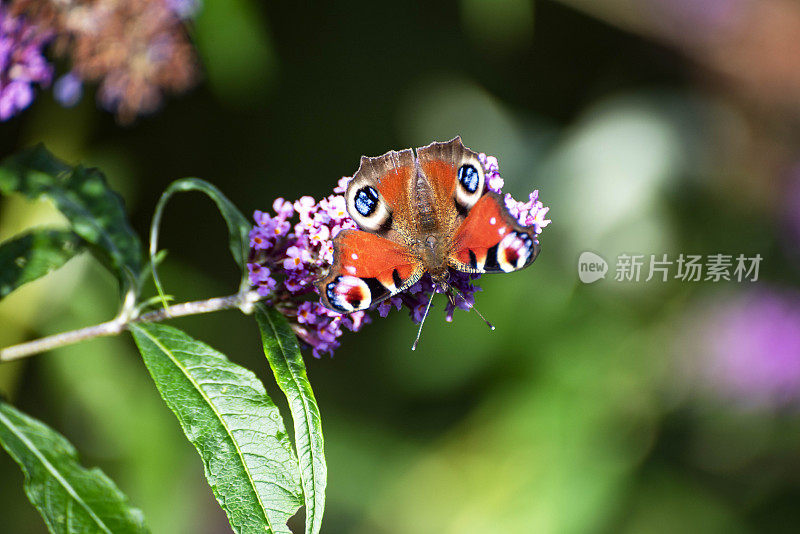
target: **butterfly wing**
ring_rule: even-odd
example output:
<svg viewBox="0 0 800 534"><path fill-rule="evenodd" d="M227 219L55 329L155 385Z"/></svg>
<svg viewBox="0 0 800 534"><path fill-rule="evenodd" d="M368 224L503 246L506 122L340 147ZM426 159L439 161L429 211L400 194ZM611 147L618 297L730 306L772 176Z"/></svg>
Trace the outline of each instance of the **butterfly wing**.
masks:
<svg viewBox="0 0 800 534"><path fill-rule="evenodd" d="M450 253L449 266L461 271L473 273L508 272L523 268L533 262L539 251L534 229L521 226L507 210L501 195L488 190L484 168L476 152L464 147L459 136L445 143L433 143L417 150L420 167L435 193L444 225L449 231L443 233L443 237L450 237Z"/></svg>
<svg viewBox="0 0 800 534"><path fill-rule="evenodd" d="M435 142L417 149L420 170L430 186L434 196L433 203L437 211L437 218L443 236L450 236L454 233L473 207L485 192L485 175L483 166L477 153L465 147L459 136L447 142Z"/></svg>
<svg viewBox="0 0 800 534"><path fill-rule="evenodd" d="M355 230L342 230L334 240L334 263L326 276L317 282L322 304L330 309L342 313L348 313L369 308L416 283L423 274L421 267L402 245L374 234Z"/></svg>
<svg viewBox="0 0 800 534"><path fill-rule="evenodd" d="M424 270L419 260L410 253L409 248L413 230L413 216L409 211L411 181L418 175L413 150L392 151L378 157L362 157L360 165L349 184L345 196L348 212L363 231L344 230L334 238L334 262L328 273L317 285L323 305L335 311L343 313L366 309L411 286L422 276Z"/></svg>
<svg viewBox="0 0 800 534"><path fill-rule="evenodd" d="M463 272L478 273L510 272L524 268L534 261L541 250L533 227L525 227L519 224L505 207L502 195L489 191L484 193L471 209L453 237L452 254L450 261L450 266Z"/></svg>
<svg viewBox="0 0 800 534"><path fill-rule="evenodd" d="M348 185L345 196L348 213L363 231L346 230L339 233L334 240L334 261L327 275L317 283L323 305L337 312L346 313L366 309L405 289L417 281L422 275L421 265L409 253L407 243L408 223L403 217L408 201L410 182L416 175L416 163L412 150L390 151L379 157L362 157L359 168Z"/></svg>
<svg viewBox="0 0 800 534"><path fill-rule="evenodd" d="M523 268L534 260L540 249L533 229L520 226L506 210L501 196L487 190L483 166L477 154L463 146L460 137L444 143L436 143L417 149L417 160L412 150L392 151L375 158L364 157L345 194L348 212L363 231L343 230L334 240L334 262L328 274L317 283L322 303L334 311L345 313L366 309L413 285L426 271L440 268L438 260L424 264L416 251L423 237L433 235L450 251L441 265L472 273L507 272Z"/></svg>
<svg viewBox="0 0 800 534"><path fill-rule="evenodd" d="M417 169L413 151L409 149L400 151L391 151L379 157L362 157L360 165L349 184L345 195L348 212L361 229L397 242L408 243L413 232L413 215L410 210L412 181L417 175Z"/></svg>

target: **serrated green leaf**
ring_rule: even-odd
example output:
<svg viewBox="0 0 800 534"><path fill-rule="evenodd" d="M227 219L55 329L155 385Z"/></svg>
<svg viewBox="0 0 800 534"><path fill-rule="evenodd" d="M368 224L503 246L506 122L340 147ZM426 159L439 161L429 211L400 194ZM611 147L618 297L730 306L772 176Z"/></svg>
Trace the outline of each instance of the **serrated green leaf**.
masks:
<svg viewBox="0 0 800 534"><path fill-rule="evenodd" d="M45 275L62 266L71 258L84 250L84 241L72 231L61 229L36 229L14 237L0 244L0 300L22 285Z"/></svg>
<svg viewBox="0 0 800 534"><path fill-rule="evenodd" d="M52 533L148 533L141 511L130 506L127 498L105 474L97 468L88 470L77 464L77 454L73 446L62 436L42 423L20 412L4 402L0 402L0 444L20 466L25 476L25 491L29 499L37 509Z"/></svg>
<svg viewBox="0 0 800 534"><path fill-rule="evenodd" d="M102 173L98 170L80 166L72 167L59 160L41 144L5 159L0 165L0 194L20 193L32 199L43 197L50 199L67 218L72 226L73 231L91 245L90 249L104 263L114 269L124 289L136 287L138 275L142 268L142 256L141 243L129 224L121 197L110 189Z"/></svg>
<svg viewBox="0 0 800 534"><path fill-rule="evenodd" d="M158 263L155 259L158 249L158 236L164 209L169 199L178 192L197 191L204 193L215 202L228 227L229 233L229 248L234 259L242 270L240 289L245 291L249 286L246 264L249 253L249 233L253 225L244 216L238 209L220 190L210 183L204 180L196 178L185 178L173 182L162 194L159 200L152 220L150 236L150 253L153 276L158 293L163 297L164 293L155 267Z"/></svg>
<svg viewBox="0 0 800 534"><path fill-rule="evenodd" d="M232 528L238 533L291 533L286 523L302 504L302 490L296 458L278 410L267 394L262 384L252 372L231 362L222 354L205 344L172 327L158 324L133 324L131 331L147 366L166 404L176 415L187 437L197 449L204 464L207 479L218 501L227 514Z"/></svg>
<svg viewBox="0 0 800 534"><path fill-rule="evenodd" d="M296 337L284 316L274 309L259 303L256 307L256 318L260 328L265 352L278 384L288 399L294 423L296 445L305 499L306 515L306 532L312 534L319 532L324 511L327 475L320 415L299 349Z"/></svg>

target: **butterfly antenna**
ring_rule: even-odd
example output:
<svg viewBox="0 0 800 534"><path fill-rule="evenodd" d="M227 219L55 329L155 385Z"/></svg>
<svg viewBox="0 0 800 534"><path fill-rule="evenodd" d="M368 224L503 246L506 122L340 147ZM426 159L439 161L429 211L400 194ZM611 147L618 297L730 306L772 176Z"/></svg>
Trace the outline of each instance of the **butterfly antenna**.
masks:
<svg viewBox="0 0 800 534"><path fill-rule="evenodd" d="M478 316L489 326L490 330L495 330L494 325L487 320L475 306L475 305L470 303L463 294L462 292L455 287L449 284L449 288L453 290L467 305L469 309L475 311Z"/></svg>
<svg viewBox="0 0 800 534"><path fill-rule="evenodd" d="M436 293L435 287L431 296L423 316L419 326L418 332L415 340L411 348L412 352L415 350L420 339L422 328L429 312L433 299Z"/></svg>

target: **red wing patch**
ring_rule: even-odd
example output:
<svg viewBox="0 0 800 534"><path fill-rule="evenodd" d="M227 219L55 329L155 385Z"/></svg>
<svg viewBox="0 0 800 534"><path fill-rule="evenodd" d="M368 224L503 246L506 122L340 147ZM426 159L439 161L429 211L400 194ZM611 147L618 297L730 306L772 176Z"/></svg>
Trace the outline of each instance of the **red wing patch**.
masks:
<svg viewBox="0 0 800 534"><path fill-rule="evenodd" d="M503 237L513 229L513 222L506 220L511 217L497 196L490 193L483 196L473 207L464 221L456 232L454 239L454 250L462 253L469 249L488 249L500 242Z"/></svg>
<svg viewBox="0 0 800 534"><path fill-rule="evenodd" d="M408 205L408 196L410 189L409 183L414 175L415 170L415 166L404 166L398 168L392 169L378 179L376 186L380 194L381 194L392 211L403 209Z"/></svg>
<svg viewBox="0 0 800 534"><path fill-rule="evenodd" d="M407 205L407 198L410 188L410 182L416 172L416 165L413 151L409 149L398 151L391 151L381 156L375 157L362 157L360 165L352 180L355 188L364 185L374 185L386 202L390 210L404 209Z"/></svg>
<svg viewBox="0 0 800 534"><path fill-rule="evenodd" d="M388 272L390 277L392 272L395 268L402 268L405 272L413 262L405 247L397 243L368 232L349 230L343 230L334 240L335 249L334 266L339 268L344 274L366 278L379 277Z"/></svg>
<svg viewBox="0 0 800 534"><path fill-rule="evenodd" d="M334 239L334 263L326 277L317 283L322 303L332 310L344 313L368 308L400 291L417 280L422 273L421 267L408 253L402 245L368 232L351 230L344 230Z"/></svg>
<svg viewBox="0 0 800 534"><path fill-rule="evenodd" d="M449 212L454 203L463 212L468 211L479 199L483 192L485 179L483 166L477 153L465 147L460 138L457 137L447 142L435 142L416 150L420 168L434 192L436 204L440 206L440 211ZM462 170L465 172L463 184L460 178ZM464 218L459 215L459 220Z"/></svg>
<svg viewBox="0 0 800 534"><path fill-rule="evenodd" d="M535 238L534 229L521 226L513 218L504 206L502 196L491 192L485 194L473 207L464 221L454 235L451 263L454 268L468 272L509 272L523 268L531 263L539 253L539 246Z"/></svg>
<svg viewBox="0 0 800 534"><path fill-rule="evenodd" d="M457 180L457 171L455 165L445 161L439 160L428 160L420 159L420 167L434 190L436 197L439 202L443 202L453 198Z"/></svg>

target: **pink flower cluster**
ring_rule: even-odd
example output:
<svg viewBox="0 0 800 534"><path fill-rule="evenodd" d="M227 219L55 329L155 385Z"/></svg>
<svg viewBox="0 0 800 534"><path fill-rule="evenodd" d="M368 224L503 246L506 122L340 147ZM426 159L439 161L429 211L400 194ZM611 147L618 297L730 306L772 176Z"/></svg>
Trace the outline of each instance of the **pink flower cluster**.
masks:
<svg viewBox="0 0 800 534"><path fill-rule="evenodd" d="M326 274L333 261L333 239L343 229L358 229L348 214L344 194L351 177L342 177L332 194L316 203L312 197L305 196L292 203L280 198L273 203L274 215L257 210L254 216L256 224L250 234L251 257L248 265L250 281L260 294L288 318L297 336L311 348L314 356L319 357L325 353L331 354L340 344L338 340L345 328L355 332L372 319L363 311L343 315L329 310L320 304L314 281ZM420 322L435 288L432 280L428 274L407 290L392 297L379 304L376 309L380 317L386 317L392 308L399 310L405 307L414 323ZM533 191L527 203L517 202L509 195L505 196L506 206L522 225L536 225L536 235L551 222L543 218L548 210L538 199L538 191ZM475 303L474 294L482 289L471 282L481 276L452 271L448 282L463 294L463 298L456 297L455 302L448 302L445 308L445 319L451 322L456 308L467 310ZM496 158L480 154L486 173L489 189L500 193L504 182L499 173Z"/></svg>

